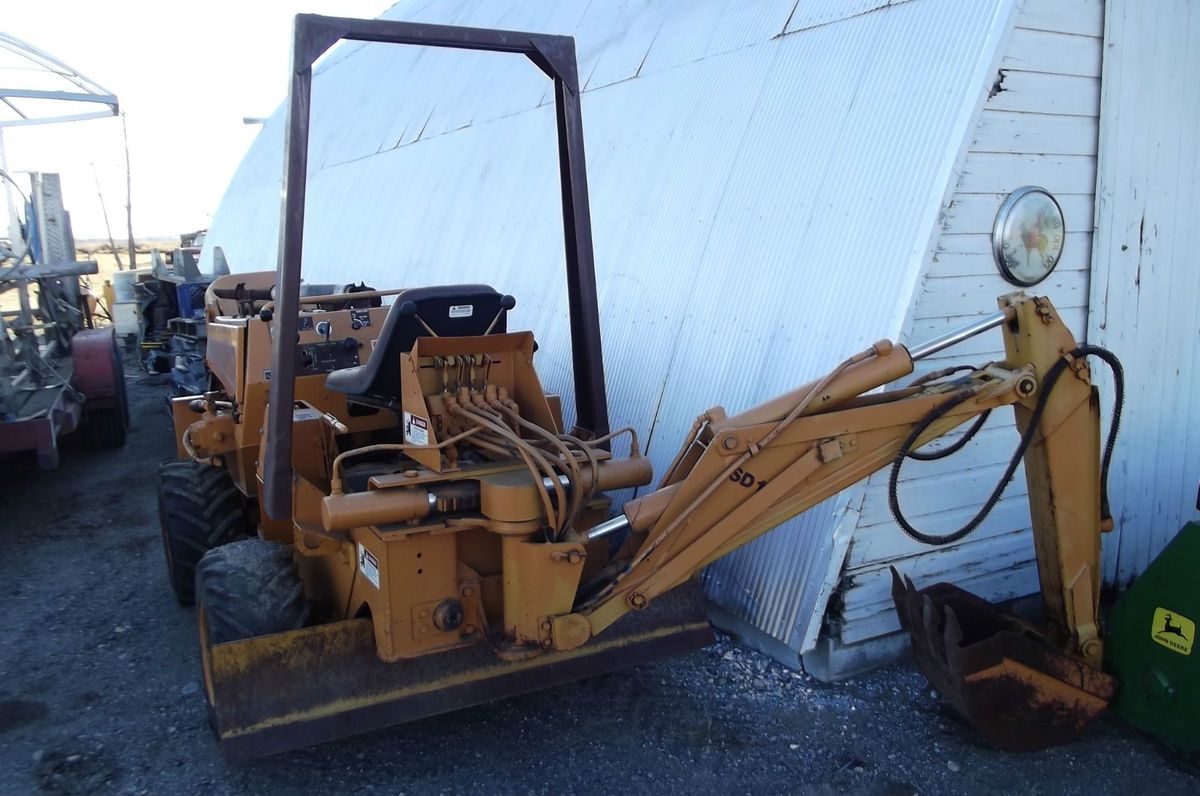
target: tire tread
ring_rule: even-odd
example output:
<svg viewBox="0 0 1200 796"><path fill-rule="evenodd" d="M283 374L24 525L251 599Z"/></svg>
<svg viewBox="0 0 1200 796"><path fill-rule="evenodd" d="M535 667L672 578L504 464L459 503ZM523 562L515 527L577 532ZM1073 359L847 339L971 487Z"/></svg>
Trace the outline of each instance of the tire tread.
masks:
<svg viewBox="0 0 1200 796"><path fill-rule="evenodd" d="M194 461L176 461L160 465L158 504L169 578L177 600L185 606L194 603L196 567L204 554L215 548L244 538L249 530L245 515L242 496L227 471Z"/></svg>
<svg viewBox="0 0 1200 796"><path fill-rule="evenodd" d="M195 591L199 605L204 612L209 634L208 643L222 643L303 628L310 623L311 610L293 560L291 546L252 538L233 542L211 550L204 555L196 569Z"/></svg>

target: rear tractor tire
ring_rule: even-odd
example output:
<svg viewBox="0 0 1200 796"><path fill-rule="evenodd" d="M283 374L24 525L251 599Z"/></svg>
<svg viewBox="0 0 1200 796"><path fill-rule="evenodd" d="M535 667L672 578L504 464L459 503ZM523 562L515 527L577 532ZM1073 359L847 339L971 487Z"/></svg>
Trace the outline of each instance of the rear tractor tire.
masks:
<svg viewBox="0 0 1200 796"><path fill-rule="evenodd" d="M196 568L203 555L213 549L245 538L249 531L242 497L227 470L192 461L175 461L159 466L158 507L169 580L179 604L192 605L195 598Z"/></svg>
<svg viewBox="0 0 1200 796"><path fill-rule="evenodd" d="M115 449L123 446L126 440L130 419L122 356L114 344L112 351L112 370L114 382L113 387L115 394L113 398L113 405L97 408L88 406L85 401L84 410L88 435L92 446L98 449Z"/></svg>
<svg viewBox="0 0 1200 796"><path fill-rule="evenodd" d="M127 425L120 407L108 407L100 409L94 409L87 412L87 421L89 440L93 447L103 450L119 448L124 445L127 434Z"/></svg>

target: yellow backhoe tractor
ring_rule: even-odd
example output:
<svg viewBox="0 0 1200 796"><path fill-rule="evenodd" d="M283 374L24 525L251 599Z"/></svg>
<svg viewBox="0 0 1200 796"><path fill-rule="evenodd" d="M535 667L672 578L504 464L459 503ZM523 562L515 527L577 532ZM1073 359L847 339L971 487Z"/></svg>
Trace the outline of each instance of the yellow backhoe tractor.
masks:
<svg viewBox="0 0 1200 796"><path fill-rule="evenodd" d="M196 565L207 550L243 538L257 529L261 537L290 544L293 532L289 518L279 521L258 511L256 468L269 389L274 272L255 272L220 276L205 290L208 345L205 362L216 389L204 395L173 398L172 409L178 460L160 466L158 504L170 580L177 599L186 606L193 603ZM378 291L350 285L334 294L324 292L332 286L303 286L299 299L304 310L296 337L295 396L343 421L348 433L382 432L395 425L394 415L373 407L349 405L342 394L325 389L325 373L360 364L360 350L369 349L388 313L381 300L402 291ZM217 453L198 454L196 446Z"/></svg>
<svg viewBox="0 0 1200 796"><path fill-rule="evenodd" d="M161 497L168 558L178 595L189 600L193 567L205 687L214 728L227 755L236 759L276 752L549 686L703 646L713 639L694 578L707 564L877 470L892 467L892 509L904 530L930 545L954 541L978 526L1024 460L1045 611L1043 624L1031 625L945 583L920 590L896 576L895 601L921 667L939 690L996 745L1020 750L1058 742L1075 735L1111 698L1116 683L1101 669L1103 646L1098 620L1100 535L1111 523L1101 495L1113 436L1101 456L1098 396L1085 360L1094 354L1120 370L1108 352L1077 344L1048 299L1015 293L970 327L910 349L884 340L844 360L825 377L733 416L717 406L701 413L656 487L613 511L606 492L650 485L653 475L633 429L608 430L573 43L568 37L300 15L296 31L278 273L229 277L210 292L209 363L220 389L174 402L182 461L164 467ZM554 80L574 366L574 422L569 431L559 398L545 393L534 368L535 336L507 327L515 300L479 284L302 298L300 273L311 63L342 38L524 53ZM973 522L948 537L927 536L908 524L896 499L896 475L905 460L947 454L919 449L954 430L1006 405L1014 407L1020 438L1004 476ZM990 328L1001 330L1006 353L1004 361L941 371L900 387L918 360Z"/></svg>

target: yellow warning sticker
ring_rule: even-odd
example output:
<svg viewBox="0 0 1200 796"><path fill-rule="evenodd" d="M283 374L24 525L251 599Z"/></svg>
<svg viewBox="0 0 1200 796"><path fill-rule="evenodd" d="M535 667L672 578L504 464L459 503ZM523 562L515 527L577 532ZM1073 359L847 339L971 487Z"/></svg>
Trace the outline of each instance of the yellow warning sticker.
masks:
<svg viewBox="0 0 1200 796"><path fill-rule="evenodd" d="M1195 622L1183 616L1162 607L1157 607L1152 620L1151 633L1152 639L1161 645L1183 655L1190 655L1195 637Z"/></svg>

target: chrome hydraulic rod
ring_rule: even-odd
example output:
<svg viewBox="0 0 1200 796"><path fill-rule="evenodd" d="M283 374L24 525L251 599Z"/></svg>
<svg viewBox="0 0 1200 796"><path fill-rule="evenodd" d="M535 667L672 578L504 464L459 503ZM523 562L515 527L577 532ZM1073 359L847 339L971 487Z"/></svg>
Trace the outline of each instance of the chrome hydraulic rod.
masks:
<svg viewBox="0 0 1200 796"><path fill-rule="evenodd" d="M587 538L589 541L597 539L628 528L630 524L628 517L623 514L617 516L596 525L587 531Z"/></svg>
<svg viewBox="0 0 1200 796"><path fill-rule="evenodd" d="M917 361L1005 323L1010 317L1010 310L998 310L932 339L908 349L910 357L913 361Z"/></svg>

